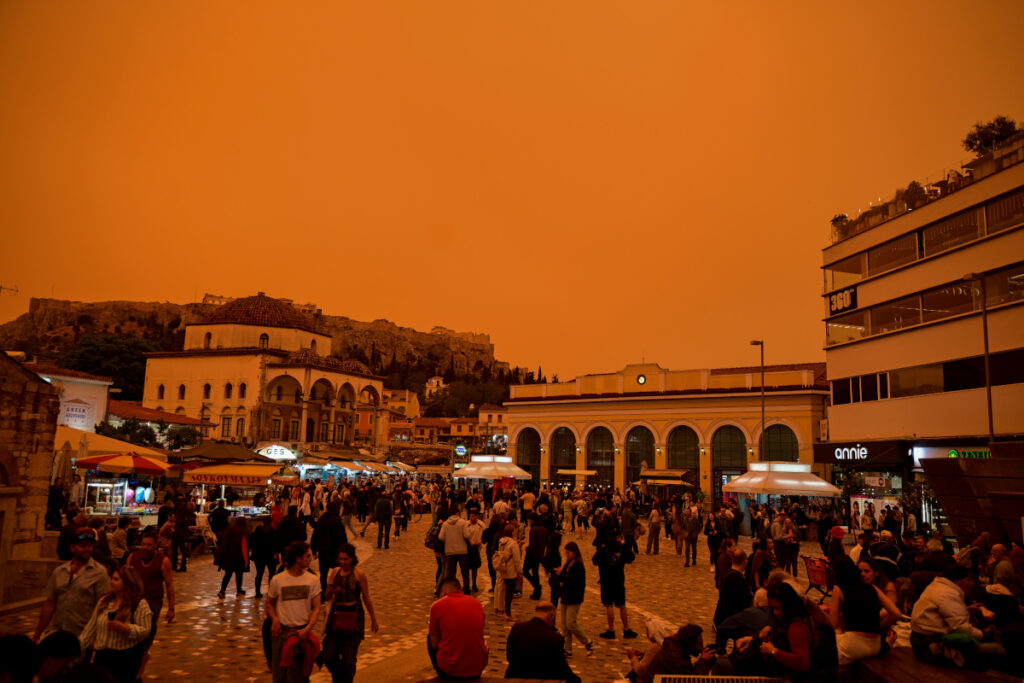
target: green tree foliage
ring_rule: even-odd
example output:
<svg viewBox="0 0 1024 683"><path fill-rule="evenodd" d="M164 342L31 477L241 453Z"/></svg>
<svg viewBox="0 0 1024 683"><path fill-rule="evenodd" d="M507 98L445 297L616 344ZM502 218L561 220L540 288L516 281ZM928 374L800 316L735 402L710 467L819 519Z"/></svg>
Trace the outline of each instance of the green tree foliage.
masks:
<svg viewBox="0 0 1024 683"><path fill-rule="evenodd" d="M144 386L146 361L144 353L159 350L156 344L139 337L108 334L82 336L76 341L75 345L60 361L61 367L113 378L114 386L121 390L120 398L127 400L141 400Z"/></svg>
<svg viewBox="0 0 1024 683"><path fill-rule="evenodd" d="M157 431L134 418L129 418L116 427L105 420L95 426L95 433L142 446L158 446Z"/></svg>
<svg viewBox="0 0 1024 683"><path fill-rule="evenodd" d="M497 382L483 382L455 381L444 390L435 394L422 405L422 412L425 417L476 417L480 404L485 403L500 404L508 398L508 386Z"/></svg>
<svg viewBox="0 0 1024 683"><path fill-rule="evenodd" d="M179 450L197 445L199 438L199 433L196 428L188 426L175 426L167 427L162 433L165 447L170 450Z"/></svg>
<svg viewBox="0 0 1024 683"><path fill-rule="evenodd" d="M1020 132L1015 121L1001 115L986 123L978 122L974 126L963 140L963 145L966 150L973 153L978 157L982 156L993 150L1006 140Z"/></svg>

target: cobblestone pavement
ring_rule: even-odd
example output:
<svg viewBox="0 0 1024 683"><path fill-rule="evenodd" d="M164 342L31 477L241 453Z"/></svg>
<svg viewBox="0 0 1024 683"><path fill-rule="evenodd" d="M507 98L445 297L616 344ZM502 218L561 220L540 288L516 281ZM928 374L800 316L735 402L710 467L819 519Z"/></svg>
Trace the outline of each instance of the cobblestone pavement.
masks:
<svg viewBox="0 0 1024 683"><path fill-rule="evenodd" d="M263 616L263 601L254 600L254 573L245 574L246 596L236 596L231 585L224 600L216 599L221 576L207 555L193 559L186 574L175 574L178 595L177 618L171 626L162 621L143 679L158 681L201 675L204 680L265 681L270 678L261 645L260 632ZM659 555L641 554L627 569L627 598L630 626L642 635L632 642L622 639L622 626L616 613L616 640L603 640L596 636L607 628L604 609L600 606L596 567L589 563L592 532L581 542L573 532L563 540L577 540L587 558L588 590L578 621L597 646L592 657L577 642L570 664L585 681L611 681L621 678L629 669L624 646L645 647L644 620L654 616L676 625L691 622L701 625L708 634L717 598L706 545L701 539L697 566L685 568L671 541L663 538ZM422 520L383 551L368 542L375 529L371 525L366 538L355 539L361 567L366 571L381 628L378 634L368 634L359 651L357 682L416 681L434 676L426 654L427 619L433 595L435 560L422 543L429 522ZM505 668L505 642L511 622L492 615L486 566L480 570L478 598L485 603L487 640L491 655L486 675L501 677ZM0 631L31 633L39 611L34 610L0 616ZM530 618L535 602L520 597L512 603L515 619ZM312 677L314 683L331 680L326 668ZM818 555L816 544L806 542L802 551ZM749 551L750 539L741 539L740 545Z"/></svg>

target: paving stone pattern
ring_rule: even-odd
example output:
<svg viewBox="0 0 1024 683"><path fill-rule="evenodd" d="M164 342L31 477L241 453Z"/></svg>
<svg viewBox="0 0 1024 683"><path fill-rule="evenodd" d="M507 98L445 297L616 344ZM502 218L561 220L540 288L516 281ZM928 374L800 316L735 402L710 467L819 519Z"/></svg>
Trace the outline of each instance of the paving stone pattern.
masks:
<svg viewBox="0 0 1024 683"><path fill-rule="evenodd" d="M187 573L175 573L178 596L177 619L169 626L162 620L144 679L155 681L200 676L205 680L265 681L270 679L260 639L264 602L254 599L254 572L245 575L246 596L235 596L232 582L223 601L217 599L221 576L207 555L192 560ZM589 562L593 532L580 541L574 532L563 539L578 541L587 559L587 592L578 622L595 643L595 654L588 656L585 649L575 642L570 666L586 681L612 681L623 677L630 668L624 650L627 645L645 648L645 619L655 616L676 625L692 622L702 626L710 640L711 621L717 598L706 545L701 541L697 566L687 568L670 541L663 540L660 555L641 554L627 569L627 597L630 625L641 637L625 641L616 609L615 640L597 638L607 627L605 612L600 603L596 568ZM368 633L359 651L357 681L417 681L434 676L425 654L429 608L433 600L435 565L433 554L422 545L429 521L423 519L388 548L379 550L368 541L377 534L371 525L365 538L355 538L361 568L368 573L371 594L382 629L376 634ZM505 644L511 622L493 615L489 591L490 585L485 566L480 570L478 599L485 604L487 639L491 657L485 675L501 677L506 667ZM38 613L34 610L0 616L0 631L31 633ZM525 597L513 601L514 618L529 619L536 603ZM326 668L312 676L313 683L331 680ZM801 550L817 555L817 545L807 542ZM750 550L750 539L741 539L741 547ZM544 598L550 597L545 583Z"/></svg>

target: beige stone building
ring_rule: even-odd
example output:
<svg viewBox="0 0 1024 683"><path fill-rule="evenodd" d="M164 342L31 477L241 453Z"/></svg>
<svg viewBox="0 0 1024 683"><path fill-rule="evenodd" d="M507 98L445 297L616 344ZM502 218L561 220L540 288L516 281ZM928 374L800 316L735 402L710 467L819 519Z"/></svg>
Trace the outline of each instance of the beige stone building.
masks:
<svg viewBox="0 0 1024 683"><path fill-rule="evenodd" d="M52 569L59 562L52 556L55 546L52 542L45 548L45 515L49 480L53 463L55 434L61 402L58 389L0 351L0 590L0 603L15 602L40 595Z"/></svg>
<svg viewBox="0 0 1024 683"><path fill-rule="evenodd" d="M745 472L750 461L781 460L813 464L813 445L817 440L829 393L823 363L767 366L765 377L765 407L764 454L759 445L762 433L760 367L672 371L653 364L628 365L620 372L584 375L568 382L512 386L505 417L509 432L509 450L519 466L532 472L537 482L594 483L622 488L639 479L642 468L687 470L689 479L709 496L721 496L721 485ZM590 470L594 475L559 474L559 470Z"/></svg>
<svg viewBox="0 0 1024 683"><path fill-rule="evenodd" d="M253 445L283 443L294 449L316 449L322 445L351 445L356 430L357 406L369 406L373 416L369 445L380 448L387 442L387 419L381 419L383 387L381 378L372 375L363 363L351 360L342 361L330 356L331 337L321 332L315 318L300 311L286 301L259 295L233 300L214 310L198 324L187 325L183 351L148 353L143 406L212 422L218 426L206 430L211 437Z"/></svg>

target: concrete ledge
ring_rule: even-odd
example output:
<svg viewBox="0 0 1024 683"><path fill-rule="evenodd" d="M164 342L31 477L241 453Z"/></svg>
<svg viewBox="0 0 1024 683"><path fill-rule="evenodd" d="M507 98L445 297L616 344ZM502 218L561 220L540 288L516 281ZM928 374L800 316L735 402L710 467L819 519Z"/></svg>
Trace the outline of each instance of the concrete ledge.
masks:
<svg viewBox="0 0 1024 683"><path fill-rule="evenodd" d="M46 599L41 596L25 600L0 605L0 615L10 614L16 612L32 610L39 608Z"/></svg>

